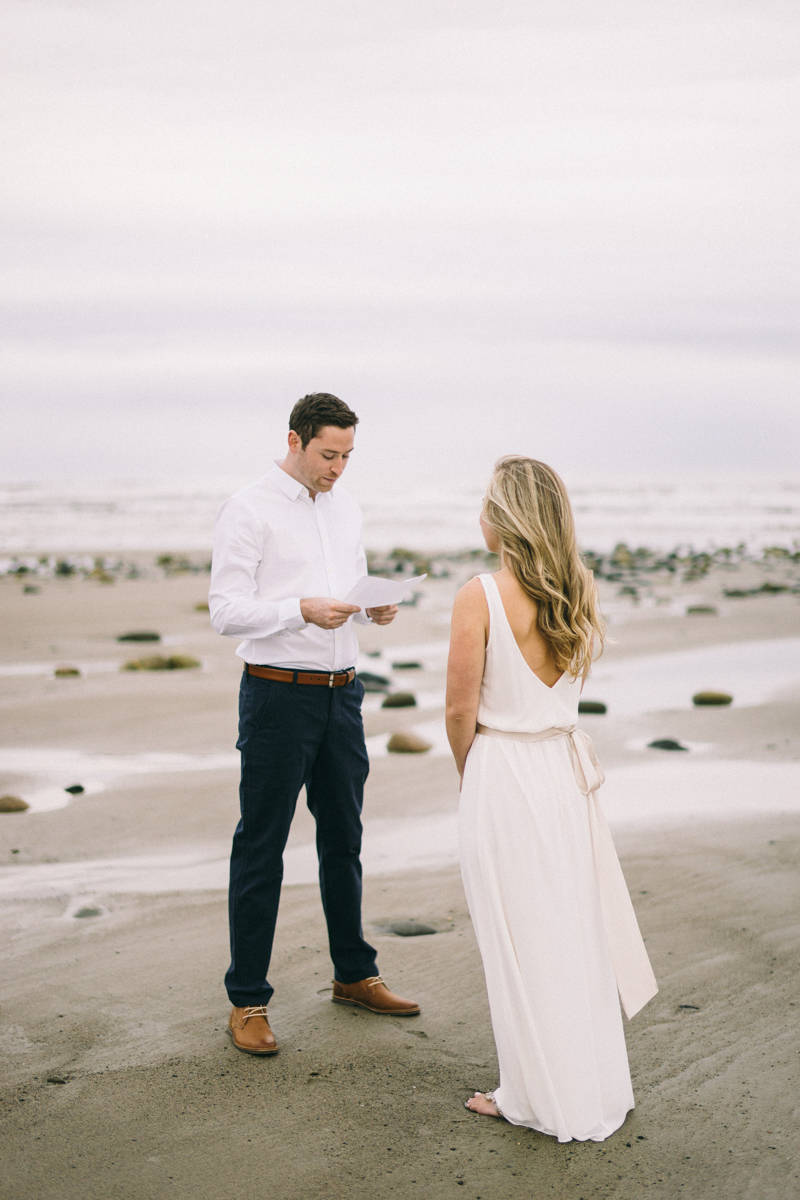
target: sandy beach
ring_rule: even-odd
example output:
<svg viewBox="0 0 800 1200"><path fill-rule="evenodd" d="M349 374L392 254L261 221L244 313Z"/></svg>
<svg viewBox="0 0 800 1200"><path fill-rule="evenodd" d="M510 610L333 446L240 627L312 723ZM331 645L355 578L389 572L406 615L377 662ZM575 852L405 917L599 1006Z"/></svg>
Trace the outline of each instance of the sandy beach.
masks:
<svg viewBox="0 0 800 1200"><path fill-rule="evenodd" d="M414 692L416 707L382 710L380 694L367 697L365 723L372 763L365 804L365 926L390 987L422 1004L422 1016L401 1022L331 1004L331 969L314 870L312 820L300 802L293 827L271 979L277 989L270 1011L281 1054L263 1061L237 1053L227 1036L225 863L237 812L235 642L214 635L202 610L208 578L198 572L101 582L76 577L45 579L27 593L20 578L0 578L0 794L25 798L27 812L0 812L2 1195L6 1200L107 1200L343 1197L361 1191L425 1198L603 1200L792 1200L799 1196L797 984L800 817L800 597L793 592L726 597L765 578L746 565L682 583L676 576L635 597L604 581L601 590L613 640L584 693L608 704L608 713L583 718L608 776L600 797L606 808L661 991L626 1027L637 1106L621 1130L604 1144L566 1144L464 1111L463 1099L498 1082L482 970L461 888L454 839L459 781L441 740L448 613L459 578L431 579L390 629L361 631L362 669L389 674L393 689ZM120 671L124 662L152 653L190 655L203 665L186 671ZM387 754L387 735L412 726L432 744L426 755ZM697 708L690 699L701 688L730 690L732 706ZM430 924L435 934L404 939L387 931L392 922L410 919ZM119 643L129 630L157 630L160 644ZM676 738L685 751L651 750L649 741ZM59 665L76 665L81 675L55 678ZM393 669L394 661L419 661L419 668Z"/></svg>

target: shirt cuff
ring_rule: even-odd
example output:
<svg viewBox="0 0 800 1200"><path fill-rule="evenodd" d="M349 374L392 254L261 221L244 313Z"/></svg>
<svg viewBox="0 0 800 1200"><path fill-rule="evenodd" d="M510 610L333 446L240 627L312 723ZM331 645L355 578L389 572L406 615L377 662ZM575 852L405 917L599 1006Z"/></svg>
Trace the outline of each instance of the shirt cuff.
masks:
<svg viewBox="0 0 800 1200"><path fill-rule="evenodd" d="M279 621L281 628L292 631L296 631L304 628L307 624L304 619L300 607L300 598L290 598L279 602L278 611Z"/></svg>

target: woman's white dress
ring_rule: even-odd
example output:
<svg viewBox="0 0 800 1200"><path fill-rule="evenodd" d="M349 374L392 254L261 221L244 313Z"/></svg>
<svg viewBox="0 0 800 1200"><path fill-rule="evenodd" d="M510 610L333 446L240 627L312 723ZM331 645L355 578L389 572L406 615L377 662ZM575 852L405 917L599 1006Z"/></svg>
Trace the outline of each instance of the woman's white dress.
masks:
<svg viewBox="0 0 800 1200"><path fill-rule="evenodd" d="M550 689L529 668L514 638L493 576L480 575L489 607L490 627L476 733L464 770L459 819L462 876L484 967L500 1070L496 1101L506 1120L555 1136L560 1140L603 1140L620 1127L634 1103L620 1008L620 997L629 1018L658 991L607 826L594 794L603 777L588 737L576 728L580 682L565 675Z"/></svg>

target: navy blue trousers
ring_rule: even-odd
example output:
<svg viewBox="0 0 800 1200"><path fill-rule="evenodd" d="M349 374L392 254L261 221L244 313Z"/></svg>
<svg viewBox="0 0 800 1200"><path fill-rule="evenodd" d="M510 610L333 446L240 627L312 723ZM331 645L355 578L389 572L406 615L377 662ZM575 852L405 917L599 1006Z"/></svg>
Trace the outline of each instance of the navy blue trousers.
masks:
<svg viewBox="0 0 800 1200"><path fill-rule="evenodd" d="M266 680L244 673L241 681L238 748L241 752L240 819L234 835L230 868L229 910L231 963L224 981L233 1006L267 1005L274 991L267 980L283 876L283 855L300 790L305 784L309 809L316 819L320 885L335 979L350 984L377 974L376 952L363 938L361 919L361 814L364 786L369 768L361 712L363 685L357 680L338 688Z"/></svg>

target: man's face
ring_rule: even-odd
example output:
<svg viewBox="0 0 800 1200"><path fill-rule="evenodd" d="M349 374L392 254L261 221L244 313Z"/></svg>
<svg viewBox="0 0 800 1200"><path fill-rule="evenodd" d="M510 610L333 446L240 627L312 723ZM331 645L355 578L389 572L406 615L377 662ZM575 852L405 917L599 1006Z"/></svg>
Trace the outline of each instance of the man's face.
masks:
<svg viewBox="0 0 800 1200"><path fill-rule="evenodd" d="M354 445L354 429L324 426L304 449L297 434L290 432L289 447L292 460L292 474L312 493L329 492L344 471Z"/></svg>

